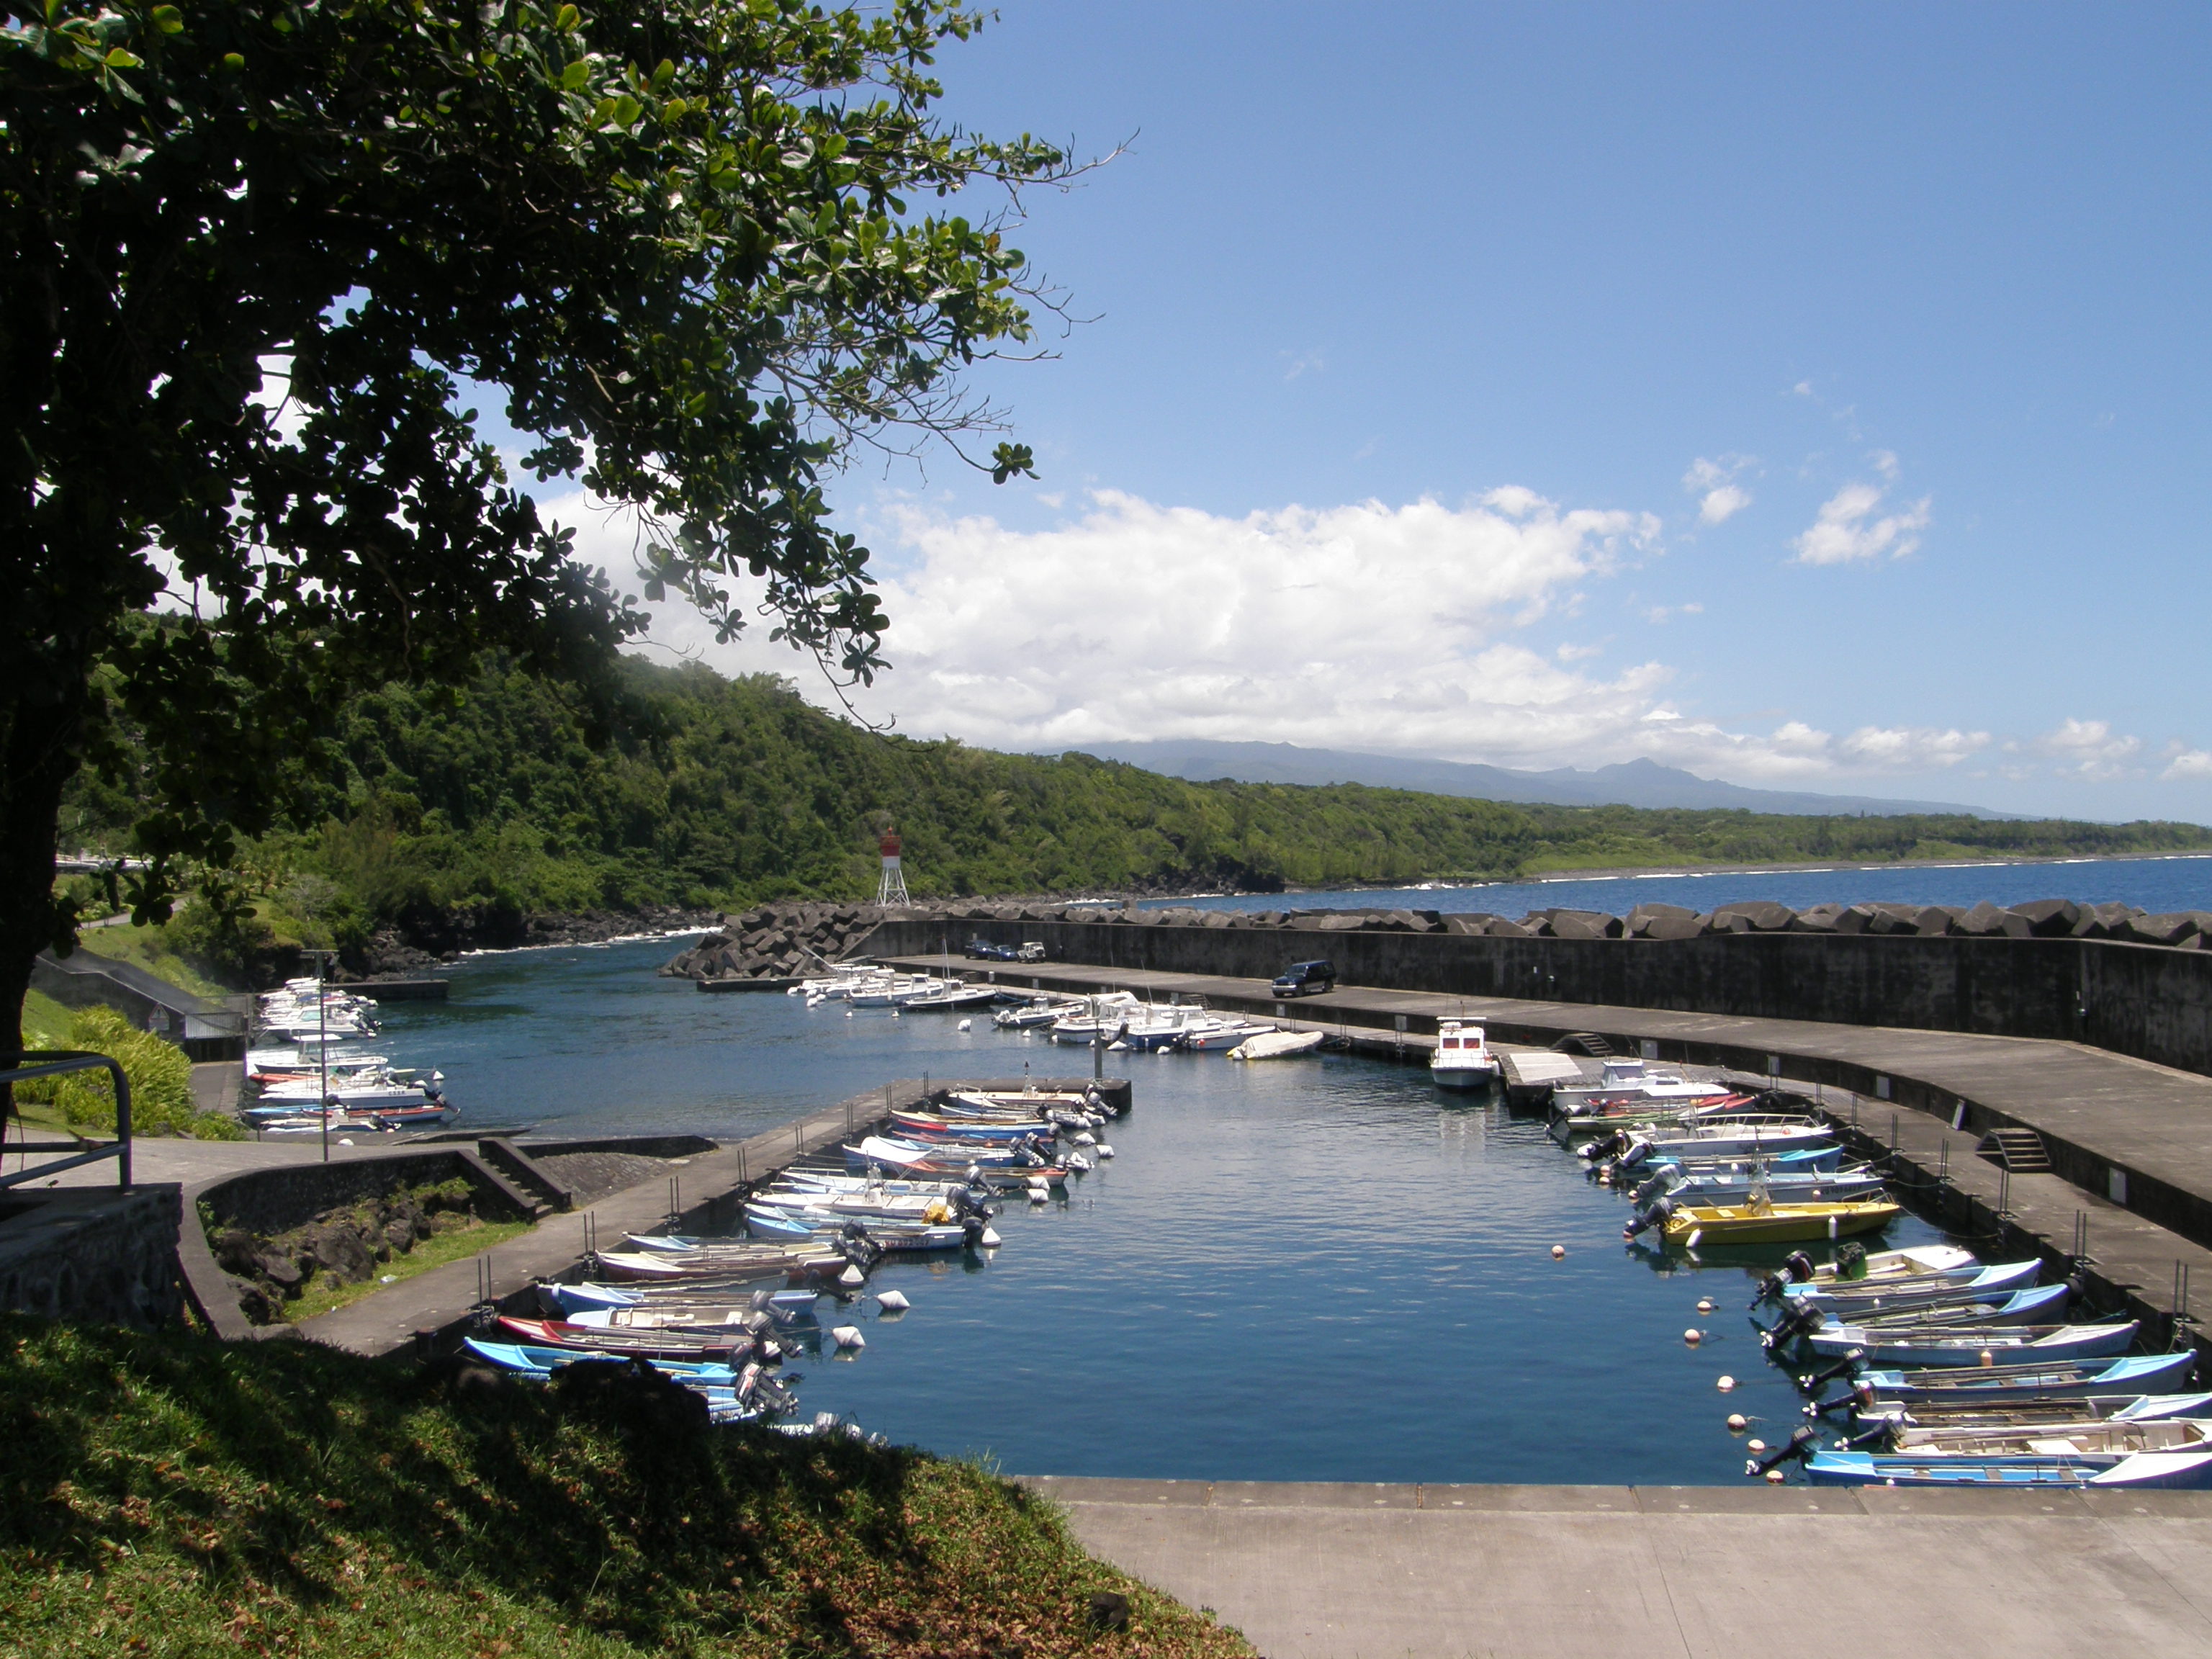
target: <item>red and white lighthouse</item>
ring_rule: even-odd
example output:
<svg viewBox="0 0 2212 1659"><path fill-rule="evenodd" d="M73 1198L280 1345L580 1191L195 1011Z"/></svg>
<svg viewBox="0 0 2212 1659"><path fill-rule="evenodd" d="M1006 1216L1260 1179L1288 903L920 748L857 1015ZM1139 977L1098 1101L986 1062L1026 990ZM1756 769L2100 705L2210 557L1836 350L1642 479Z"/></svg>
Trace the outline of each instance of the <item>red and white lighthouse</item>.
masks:
<svg viewBox="0 0 2212 1659"><path fill-rule="evenodd" d="M881 873L877 903L885 907L909 905L910 902L902 870L900 838L894 830L886 829L880 839Z"/></svg>

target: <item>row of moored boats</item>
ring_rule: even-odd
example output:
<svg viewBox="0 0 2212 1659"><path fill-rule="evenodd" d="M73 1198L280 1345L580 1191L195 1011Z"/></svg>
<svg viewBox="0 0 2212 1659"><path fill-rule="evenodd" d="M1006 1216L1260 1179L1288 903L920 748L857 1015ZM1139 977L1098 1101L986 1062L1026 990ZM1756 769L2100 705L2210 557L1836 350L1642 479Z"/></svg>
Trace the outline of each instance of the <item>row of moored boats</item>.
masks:
<svg viewBox="0 0 2212 1659"><path fill-rule="evenodd" d="M376 1133L436 1127L452 1121L458 1110L444 1093L442 1073L397 1066L387 1055L375 1052L380 1028L374 999L309 978L295 978L260 999L256 1018L258 1038L245 1057L246 1079L255 1096L240 1114L250 1127L270 1134Z"/></svg>
<svg viewBox="0 0 2212 1659"><path fill-rule="evenodd" d="M896 1289L870 1291L872 1277L884 1264L956 1252L994 1252L1004 1243L993 1221L1010 1198L1039 1206L1114 1152L1102 1136L1117 1110L1100 1091L1057 1091L1032 1088L1017 1091L939 1091L918 1108L893 1113L881 1133L781 1170L749 1193L741 1235L630 1234L617 1248L592 1251L578 1283L540 1282L537 1316L501 1314L466 1345L475 1355L507 1370L541 1380L578 1361L643 1362L702 1396L715 1421L764 1423L796 1433L841 1427L828 1413L797 1425L797 1376L782 1367L800 1352L864 1348L865 1334L855 1322L823 1323L823 1304L844 1311L872 1296L879 1318L902 1316L910 1304Z"/></svg>
<svg viewBox="0 0 2212 1659"><path fill-rule="evenodd" d="M2046 1285L2039 1260L1986 1262L1958 1245L1936 1244L1869 1253L1856 1238L1877 1232L1903 1214L1876 1166L1849 1160L1831 1122L1770 1093L1749 1093L1635 1061L1610 1060L1600 1079L1554 1090L1552 1133L1577 1150L1598 1181L1627 1193L1634 1207L1624 1235L1685 1249L1806 1243L1833 1245L1827 1263L1797 1250L1759 1281L1753 1302L1764 1350L1807 1396L1807 1423L1771 1449L1757 1443L1747 1472L1779 1481L1794 1463L1814 1484L1972 1486L2212 1487L2212 1394L2193 1391L2194 1351L2139 1353L2140 1322L2086 1310L2079 1276Z"/></svg>

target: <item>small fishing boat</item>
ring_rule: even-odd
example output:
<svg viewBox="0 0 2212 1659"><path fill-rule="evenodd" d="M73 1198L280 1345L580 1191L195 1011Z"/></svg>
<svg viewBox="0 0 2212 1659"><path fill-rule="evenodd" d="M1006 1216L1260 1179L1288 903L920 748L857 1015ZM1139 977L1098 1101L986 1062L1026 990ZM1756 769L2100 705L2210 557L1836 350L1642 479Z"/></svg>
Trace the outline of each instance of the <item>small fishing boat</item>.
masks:
<svg viewBox="0 0 2212 1659"><path fill-rule="evenodd" d="M2144 1422L2212 1416L2212 1391L2162 1394L2065 1396L2021 1401L1965 1400L1961 1401L1880 1401L1863 1384L1837 1404L1849 1404L1855 1429L1864 1431L1887 1425L1900 1434L1920 1430L1967 1429L2025 1431L2039 1426L2110 1422ZM1828 1414L1826 1407L1808 1407L1808 1414Z"/></svg>
<svg viewBox="0 0 2212 1659"><path fill-rule="evenodd" d="M1917 1331L1963 1331L1992 1326L2024 1325L2063 1319L2070 1290L2064 1285L2017 1289L1990 1298L1972 1298L1898 1309L1873 1310L1856 1306L1840 1316L1816 1303L1799 1302L1788 1308L1772 1328L1762 1334L1761 1343L1771 1352L1810 1337L1832 1321L1894 1342Z"/></svg>
<svg viewBox="0 0 2212 1659"><path fill-rule="evenodd" d="M629 1331L581 1325L568 1321L553 1321L501 1315L497 1324L532 1345L555 1349L582 1350L613 1357L680 1359L720 1358L738 1364L756 1354L757 1338L741 1328L724 1327L695 1330Z"/></svg>
<svg viewBox="0 0 2212 1659"><path fill-rule="evenodd" d="M1796 1115L1734 1115L1668 1127L1631 1132L1629 1146L1622 1155L1624 1165L1639 1145L1652 1148L1644 1161L1661 1161L1687 1156L1738 1158L1787 1152L1831 1144L1835 1137L1832 1127Z"/></svg>
<svg viewBox="0 0 2212 1659"><path fill-rule="evenodd" d="M1716 1082L1692 1082L1678 1070L1651 1067L1642 1059L1614 1057L1604 1060L1600 1078L1593 1082L1553 1085L1550 1099L1555 1113L1570 1116L1614 1105L1686 1106L1711 1103L1736 1092L1729 1085Z"/></svg>
<svg viewBox="0 0 2212 1659"><path fill-rule="evenodd" d="M726 1283L751 1282L780 1275L793 1282L836 1278L853 1264L842 1254L812 1244L788 1248L762 1242L750 1255L697 1257L663 1251L599 1251L592 1259L596 1269L625 1281L690 1281Z"/></svg>
<svg viewBox="0 0 2212 1659"><path fill-rule="evenodd" d="M1921 1245L1870 1254L1856 1243L1839 1247L1832 1262L1816 1263L1803 1252L1794 1252L1785 1259L1781 1271L1763 1279L1754 1302L1778 1299L1799 1285L1818 1289L1887 1283L1900 1280L1960 1280L1973 1278L1983 1267L1972 1252L1951 1245Z"/></svg>
<svg viewBox="0 0 2212 1659"><path fill-rule="evenodd" d="M465 1348L508 1370L548 1373L581 1360L625 1360L633 1357L628 1354L530 1343L502 1343L473 1337L463 1339ZM672 1358L652 1362L655 1369L681 1381L734 1386L740 1370L721 1362L702 1362Z"/></svg>
<svg viewBox="0 0 2212 1659"><path fill-rule="evenodd" d="M895 1167L927 1166L931 1172L960 1173L971 1166L986 1171L994 1169L1034 1170L1044 1174L1050 1162L1025 1141L1007 1146L982 1142L930 1142L872 1135L843 1149L848 1168L864 1172L872 1164Z"/></svg>
<svg viewBox="0 0 2212 1659"><path fill-rule="evenodd" d="M1875 1369L1862 1370L1856 1382L1881 1401L1977 1403L2123 1394L2154 1393L2187 1385L2196 1363L2193 1352L2181 1351L2154 1355L2124 1356L2109 1359L2078 1358L2039 1360L2031 1356L2006 1356L2007 1363L1981 1368L1977 1363L1966 1368Z"/></svg>
<svg viewBox="0 0 2212 1659"><path fill-rule="evenodd" d="M2212 1423L2184 1416L2008 1425L1900 1425L1894 1432L1891 1450L1918 1455L2008 1456L2030 1455L2124 1455L2140 1452L2212 1449Z"/></svg>
<svg viewBox="0 0 2212 1659"><path fill-rule="evenodd" d="M1298 1033L1279 1030L1272 1030L1249 1038L1227 1052L1229 1060L1246 1061L1288 1058L1313 1052L1324 1042L1325 1034L1318 1031Z"/></svg>
<svg viewBox="0 0 2212 1659"><path fill-rule="evenodd" d="M1819 1451L1804 1459L1804 1473L1811 1484L1830 1486L1937 1486L2198 1490L2212 1487L2212 1446L2178 1451L2151 1451L2117 1456L2063 1455L1982 1457Z"/></svg>
<svg viewBox="0 0 2212 1659"><path fill-rule="evenodd" d="M1124 1029L1144 1017L1145 1005L1131 992L1113 992L1080 999L1076 1010L1058 1018L1048 1029L1053 1042L1087 1046L1097 1041L1113 1042Z"/></svg>
<svg viewBox="0 0 2212 1659"><path fill-rule="evenodd" d="M2027 1364L2039 1359L2088 1359L2123 1354L2138 1333L2137 1321L2097 1324L1935 1327L1890 1329L1876 1325L1838 1323L1808 1334L1803 1342L1814 1353L1832 1358L1856 1351L1862 1364L1873 1366L1980 1368L1986 1364Z"/></svg>
<svg viewBox="0 0 2212 1659"><path fill-rule="evenodd" d="M1456 1089L1485 1089L1498 1078L1499 1067L1496 1056L1487 1048L1482 1026L1448 1019L1439 1023L1437 1042L1430 1060L1431 1080L1438 1086Z"/></svg>
<svg viewBox="0 0 2212 1659"><path fill-rule="evenodd" d="M2034 1285L2040 1275L2040 1261L2033 1261L1977 1266L1961 1273L1842 1282L1825 1281L1784 1285L1778 1297L1784 1306L1816 1306L1832 1317L1849 1319L1863 1313L1876 1315L1912 1309L1998 1300Z"/></svg>
<svg viewBox="0 0 2212 1659"><path fill-rule="evenodd" d="M865 1231L867 1240L889 1253L906 1254L961 1249L972 1245L988 1247L998 1243L998 1235L980 1218L970 1217L963 1223L933 1224L891 1222L869 1224ZM771 1211L749 1203L745 1209L746 1225L755 1238L797 1243L836 1235L842 1227L856 1224L846 1218L825 1214L810 1217L803 1212Z"/></svg>
<svg viewBox="0 0 2212 1659"><path fill-rule="evenodd" d="M1049 1025L1056 1020L1080 1012L1082 1005L1079 1000L1058 996L1043 996L1030 999L999 1010L993 1016L994 1024L1002 1029L1028 1029Z"/></svg>
<svg viewBox="0 0 2212 1659"><path fill-rule="evenodd" d="M897 1006L908 1012L949 1012L991 1006L998 1000L999 994L995 987L973 985L956 982L939 988L908 996L897 1000Z"/></svg>
<svg viewBox="0 0 2212 1659"><path fill-rule="evenodd" d="M960 1140L1011 1144L1051 1139L1053 1128L1034 1118L1000 1122L977 1118L962 1119L945 1118L900 1109L890 1114L890 1133L900 1139L919 1141Z"/></svg>
<svg viewBox="0 0 2212 1659"><path fill-rule="evenodd" d="M1776 1202L1755 1194L1736 1205L1677 1204L1664 1196L1633 1217L1624 1229L1624 1237L1632 1239L1646 1230L1659 1228L1668 1243L1688 1246L1787 1243L1848 1237L1879 1231L1904 1213L1901 1206L1886 1199L1835 1202Z"/></svg>
<svg viewBox="0 0 2212 1659"><path fill-rule="evenodd" d="M726 1316L756 1311L768 1314L780 1328L817 1323L817 1292L812 1290L734 1293L719 1299L708 1297L704 1291L689 1285L678 1290L664 1287L586 1283L569 1285L541 1281L536 1290L550 1317L571 1318L582 1313L614 1309L647 1309L690 1314L698 1322L728 1323Z"/></svg>
<svg viewBox="0 0 2212 1659"><path fill-rule="evenodd" d="M1651 1173L1631 1196L1639 1204L1663 1195L1685 1204L1725 1204L1742 1201L1762 1186L1771 1197L1792 1201L1852 1201L1886 1196L1886 1177L1868 1164L1826 1171L1798 1168L1780 1170L1743 1165L1691 1173L1672 1160L1647 1167Z"/></svg>

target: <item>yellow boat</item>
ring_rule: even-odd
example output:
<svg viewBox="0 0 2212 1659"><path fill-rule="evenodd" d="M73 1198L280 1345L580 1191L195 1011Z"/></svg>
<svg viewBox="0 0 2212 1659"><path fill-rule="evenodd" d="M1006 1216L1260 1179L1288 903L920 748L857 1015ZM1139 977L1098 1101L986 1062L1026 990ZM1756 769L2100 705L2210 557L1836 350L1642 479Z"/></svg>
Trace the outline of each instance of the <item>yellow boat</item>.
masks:
<svg viewBox="0 0 2212 1659"><path fill-rule="evenodd" d="M1695 1244L1794 1243L1837 1239L1879 1231L1903 1213L1900 1205L1884 1200L1839 1202L1775 1203L1756 1195L1741 1204L1730 1206L1685 1205L1673 1207L1664 1218L1664 1236L1670 1243Z"/></svg>

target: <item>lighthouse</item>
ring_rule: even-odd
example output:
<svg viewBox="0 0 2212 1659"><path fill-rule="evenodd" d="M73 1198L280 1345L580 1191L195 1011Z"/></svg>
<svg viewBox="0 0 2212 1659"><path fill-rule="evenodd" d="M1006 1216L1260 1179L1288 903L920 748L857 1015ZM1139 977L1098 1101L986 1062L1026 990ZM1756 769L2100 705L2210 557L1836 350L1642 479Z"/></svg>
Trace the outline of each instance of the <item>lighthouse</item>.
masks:
<svg viewBox="0 0 2212 1659"><path fill-rule="evenodd" d="M884 907L903 907L910 903L901 865L901 841L895 830L886 830L880 839L881 873L877 903Z"/></svg>

